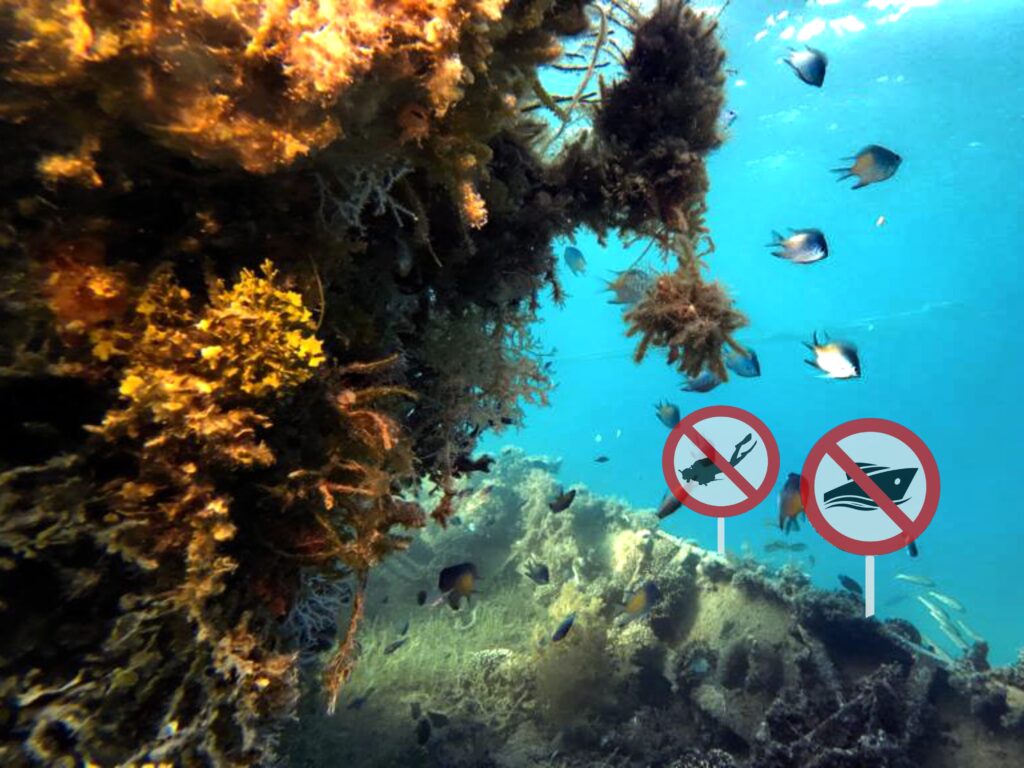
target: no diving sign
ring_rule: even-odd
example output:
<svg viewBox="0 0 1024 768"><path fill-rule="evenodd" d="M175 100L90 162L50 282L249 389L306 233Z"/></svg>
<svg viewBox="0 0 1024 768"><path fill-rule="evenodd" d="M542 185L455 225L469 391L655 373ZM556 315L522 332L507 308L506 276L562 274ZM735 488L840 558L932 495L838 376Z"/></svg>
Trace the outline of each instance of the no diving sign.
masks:
<svg viewBox="0 0 1024 768"><path fill-rule="evenodd" d="M779 473L780 459L775 439L765 424L748 412L731 406L712 406L695 411L680 421L672 431L663 449L662 462L664 476L674 497L689 508L701 514L721 518L739 515L752 509L767 498Z"/></svg>
<svg viewBox="0 0 1024 768"><path fill-rule="evenodd" d="M819 533L832 544L848 552L867 556L887 554L906 546L923 532L935 514L939 498L939 472L934 458L922 440L904 426L882 419L869 418L850 421L831 430L811 450L802 473L801 494L807 518Z"/></svg>

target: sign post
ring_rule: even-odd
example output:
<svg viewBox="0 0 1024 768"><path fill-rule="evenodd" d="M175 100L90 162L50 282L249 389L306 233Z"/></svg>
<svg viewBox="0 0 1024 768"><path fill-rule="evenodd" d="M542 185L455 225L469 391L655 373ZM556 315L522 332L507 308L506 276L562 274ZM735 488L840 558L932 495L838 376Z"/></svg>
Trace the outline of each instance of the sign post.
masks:
<svg viewBox="0 0 1024 768"><path fill-rule="evenodd" d="M742 514L754 508L768 497L778 476L780 460L777 444L768 427L751 413L731 406L712 406L690 413L674 427L667 440L662 453L662 469L671 493L680 503L701 514L717 518L717 542L719 554L725 554L725 518Z"/></svg>
<svg viewBox="0 0 1024 768"><path fill-rule="evenodd" d="M839 548L865 557L865 616L874 616L875 595L874 558L903 548L919 537L932 520L938 505L940 485L938 468L934 458L922 440L907 428L885 419L865 418L847 422L831 430L816 443L806 460L801 477L801 496L807 518L820 535Z"/></svg>

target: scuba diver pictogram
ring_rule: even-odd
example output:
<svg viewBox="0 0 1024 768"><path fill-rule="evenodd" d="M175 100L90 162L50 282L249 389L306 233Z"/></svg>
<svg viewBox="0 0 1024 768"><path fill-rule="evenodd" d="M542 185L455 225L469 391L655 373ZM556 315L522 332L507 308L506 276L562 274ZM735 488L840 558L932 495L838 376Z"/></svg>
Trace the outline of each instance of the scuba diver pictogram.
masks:
<svg viewBox="0 0 1024 768"><path fill-rule="evenodd" d="M705 457L697 460L686 469L678 470L683 482L695 482L699 485L707 485L716 480L722 472L709 458ZM753 433L749 433L736 444L728 463L735 468L758 444L755 440L746 451L741 451L742 447L753 439Z"/></svg>

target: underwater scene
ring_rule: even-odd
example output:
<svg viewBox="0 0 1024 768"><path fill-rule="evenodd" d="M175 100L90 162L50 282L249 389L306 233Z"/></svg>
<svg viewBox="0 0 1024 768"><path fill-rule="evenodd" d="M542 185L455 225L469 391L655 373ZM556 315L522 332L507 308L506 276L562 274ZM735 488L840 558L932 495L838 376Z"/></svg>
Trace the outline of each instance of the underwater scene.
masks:
<svg viewBox="0 0 1024 768"><path fill-rule="evenodd" d="M0 0L0 766L15 768L369 768L377 766L460 768L979 768L1024 766L1024 615L1016 437L1024 431L1018 355L1024 233L1024 4L1011 0Z"/></svg>

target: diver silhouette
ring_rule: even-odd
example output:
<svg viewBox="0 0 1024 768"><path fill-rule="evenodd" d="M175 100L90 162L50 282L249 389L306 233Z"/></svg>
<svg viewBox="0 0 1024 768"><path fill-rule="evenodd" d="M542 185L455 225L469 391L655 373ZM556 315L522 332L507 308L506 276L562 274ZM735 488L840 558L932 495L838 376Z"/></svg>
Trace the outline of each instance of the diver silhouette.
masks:
<svg viewBox="0 0 1024 768"><path fill-rule="evenodd" d="M678 470L684 482L695 482L699 485L706 485L718 479L717 475L721 474L721 470L708 457L699 459L685 469ZM735 468L757 445L756 441L752 444L745 451L741 451L742 447L753 439L753 433L749 433L736 444L728 463Z"/></svg>

